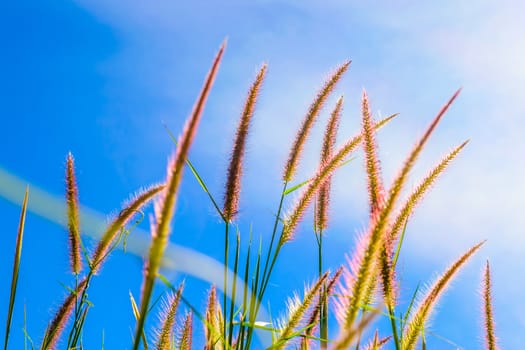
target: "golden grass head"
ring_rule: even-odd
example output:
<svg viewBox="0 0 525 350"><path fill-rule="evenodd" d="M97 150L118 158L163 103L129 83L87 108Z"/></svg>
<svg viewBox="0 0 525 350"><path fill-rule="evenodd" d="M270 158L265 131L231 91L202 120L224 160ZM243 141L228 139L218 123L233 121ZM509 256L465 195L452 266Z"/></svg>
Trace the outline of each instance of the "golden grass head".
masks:
<svg viewBox="0 0 525 350"><path fill-rule="evenodd" d="M76 181L74 163L74 159L71 153L68 153L66 163L66 194L67 210L68 228L69 248L69 252L71 269L74 274L80 274L82 267L82 262L80 236L79 211L78 194L78 189Z"/></svg>
<svg viewBox="0 0 525 350"><path fill-rule="evenodd" d="M237 129L233 150L230 159L227 175L227 181L225 189L224 199L223 214L226 220L230 221L234 220L238 212L241 182L243 167L243 160L246 146L246 142L252 117L254 113L257 98L267 69L267 65L263 64L250 88L245 102L243 111Z"/></svg>
<svg viewBox="0 0 525 350"><path fill-rule="evenodd" d="M313 103L311 104L309 109L296 136L295 140L290 150L289 156L283 174L283 180L289 182L294 178L304 145L311 129L313 126L326 100L350 65L351 61L346 61L335 70L318 93Z"/></svg>

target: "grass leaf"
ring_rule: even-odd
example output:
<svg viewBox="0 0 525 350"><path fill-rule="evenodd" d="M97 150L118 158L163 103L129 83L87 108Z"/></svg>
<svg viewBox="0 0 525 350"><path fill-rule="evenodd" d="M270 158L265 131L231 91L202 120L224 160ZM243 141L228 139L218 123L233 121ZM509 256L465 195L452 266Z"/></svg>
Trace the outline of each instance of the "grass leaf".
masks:
<svg viewBox="0 0 525 350"><path fill-rule="evenodd" d="M10 330L15 301L18 282L20 264L21 262L22 245L23 241L24 229L29 191L27 186L26 189L23 201L16 240L15 253L13 265L13 269L10 290L10 294L7 317L5 338L4 345L4 350L7 350L10 332Z"/></svg>

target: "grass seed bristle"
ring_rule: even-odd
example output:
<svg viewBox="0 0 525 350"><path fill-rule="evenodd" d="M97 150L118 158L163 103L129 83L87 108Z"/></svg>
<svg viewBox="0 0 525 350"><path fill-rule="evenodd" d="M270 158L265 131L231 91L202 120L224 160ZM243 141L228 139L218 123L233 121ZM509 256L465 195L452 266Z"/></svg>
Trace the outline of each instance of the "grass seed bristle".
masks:
<svg viewBox="0 0 525 350"><path fill-rule="evenodd" d="M176 314L180 301L182 295L183 285L180 285L175 294L176 295L170 295L166 306L163 311L163 315L161 323L160 331L158 333L158 337L156 347L157 350L170 350L173 342L173 329L175 322L175 318Z"/></svg>

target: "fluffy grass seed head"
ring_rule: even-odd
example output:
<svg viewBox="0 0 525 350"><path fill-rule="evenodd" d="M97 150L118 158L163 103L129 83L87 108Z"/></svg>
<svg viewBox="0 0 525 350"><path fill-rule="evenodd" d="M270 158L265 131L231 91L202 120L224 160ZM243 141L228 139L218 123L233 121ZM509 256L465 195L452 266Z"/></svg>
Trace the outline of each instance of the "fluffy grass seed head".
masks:
<svg viewBox="0 0 525 350"><path fill-rule="evenodd" d="M112 220L103 234L101 239L98 243L92 256L91 261L93 271L96 275L100 270L101 266L107 257L114 241L120 231L141 208L147 204L151 199L166 187L163 185L154 185L138 193L130 200L128 202L120 212L115 219Z"/></svg>
<svg viewBox="0 0 525 350"><path fill-rule="evenodd" d="M251 121L254 111L258 94L260 90L266 71L267 65L263 64L250 88L245 102L243 111L237 129L234 145L230 159L227 175L227 181L225 189L223 210L223 214L226 220L230 221L234 220L238 212L240 192L242 172L243 172L243 160L245 151L245 147Z"/></svg>
<svg viewBox="0 0 525 350"><path fill-rule="evenodd" d="M364 147L366 169L368 184L368 190L370 206L370 214L371 216L378 212L383 204L384 198L384 191L382 178L379 161L377 153L377 144L375 138L375 132L367 94L365 90L363 90L362 101L362 119L363 149Z"/></svg>
<svg viewBox="0 0 525 350"><path fill-rule="evenodd" d="M337 131L339 127L339 123L340 119L343 102L343 97L341 96L337 101L334 109L332 112L324 133L323 144L321 152L321 164L325 164L332 156L336 138ZM321 232L327 228L328 224L328 214L330 194L330 178L328 178L324 184L320 188L317 196L316 217L315 223L317 232Z"/></svg>
<svg viewBox="0 0 525 350"><path fill-rule="evenodd" d="M485 336L485 346L487 350L498 350L497 339L495 333L495 327L494 323L491 290L491 279L490 272L489 261L487 260L484 272L482 288L483 292L483 316Z"/></svg>
<svg viewBox="0 0 525 350"><path fill-rule="evenodd" d="M321 164L315 175L297 199L285 222L280 239L280 246L293 239L293 235L298 224L302 218L305 211L319 189L323 186L333 173L342 163L351 152L355 150L358 145L362 142L362 133L349 139L345 142L325 164ZM396 114L383 119L374 125L376 130L382 127L398 115Z"/></svg>
<svg viewBox="0 0 525 350"><path fill-rule="evenodd" d="M59 339L72 313L75 309L77 302L87 286L88 281L87 277L78 284L76 289L71 291L70 293L56 313L46 330L42 344L41 349L46 350L52 350L56 348Z"/></svg>
<svg viewBox="0 0 525 350"><path fill-rule="evenodd" d="M74 274L79 274L82 268L82 264L80 236L79 213L78 194L78 189L76 181L74 165L74 159L71 153L68 153L66 163L66 194L68 231L70 260L71 269Z"/></svg>
<svg viewBox="0 0 525 350"><path fill-rule="evenodd" d="M283 180L289 182L294 178L300 157L309 133L315 122L319 113L331 92L332 92L336 85L348 68L351 62L352 61L347 61L338 67L325 83L321 90L318 93L314 101L311 105L307 113L297 134L293 144L290 150L289 156L283 172Z"/></svg>
<svg viewBox="0 0 525 350"><path fill-rule="evenodd" d="M481 246L485 241L477 244L471 248L452 264L433 284L428 290L409 320L402 339L402 350L411 350L415 349L419 337L424 326L441 295L460 269L468 260Z"/></svg>

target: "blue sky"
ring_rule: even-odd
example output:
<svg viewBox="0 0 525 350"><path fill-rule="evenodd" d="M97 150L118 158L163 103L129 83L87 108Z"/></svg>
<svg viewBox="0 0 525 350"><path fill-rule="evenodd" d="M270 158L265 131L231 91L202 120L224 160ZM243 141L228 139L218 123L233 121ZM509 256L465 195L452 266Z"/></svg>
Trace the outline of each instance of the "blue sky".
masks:
<svg viewBox="0 0 525 350"><path fill-rule="evenodd" d="M432 330L466 349L481 347L479 287L483 261L490 259L493 271L496 321L502 348L518 348L525 323L520 261L525 252L522 235L525 188L521 180L525 171L522 159L525 103L521 97L525 77L522 15L525 8L519 1L409 2L352 4L348 1L232 1L227 4L207 1L186 2L97 1L20 1L7 4L0 25L3 45L1 98L3 107L0 167L34 186L61 197L66 153L71 150L76 159L81 204L103 215L117 212L122 202L139 187L163 180L166 161L173 148L162 122L178 133L191 108L213 56L223 38L228 36L228 47L191 154L211 190L220 198L231 141L247 88L261 63L267 62L269 66L249 141L244 186L241 201L241 230L253 224L256 234L266 234L278 196L281 172L291 140L314 94L329 71L347 58L354 61L334 96L345 94L345 104L339 140L358 131L361 90L366 87L375 116L398 112L402 115L379 134L380 154L387 184L391 180L402 159L429 120L460 85L463 91L438 129L412 175L413 183L448 150L468 138L471 143L418 209L409 227L401 264L403 276L402 298L408 299L417 282L430 282L452 259L483 238L489 240L452 285L433 318ZM27 220L17 308L13 326L13 348L21 338L21 309L27 304L29 333L38 343L49 318L65 292L60 283L68 281L65 229L55 223L30 213ZM104 328L107 348L120 348L130 340L132 324L127 291L139 294L142 259L132 254L116 253L94 285L89 344L97 349ZM329 265L336 267L351 250L355 234L366 226L366 192L361 156L335 176L331 225L326 241ZM219 259L222 245L222 227L205 196L187 171L179 201L173 242ZM308 219L282 257L272 298L280 300L313 278L315 270L304 269L315 256L315 243ZM0 276L7 284L20 207L0 198L3 225ZM315 167L323 127L324 113L308 144L299 175L306 178ZM195 280L187 288L197 303L204 303L206 283ZM435 337L430 337L435 349L455 348ZM1 292L0 315L5 314L7 291Z"/></svg>

